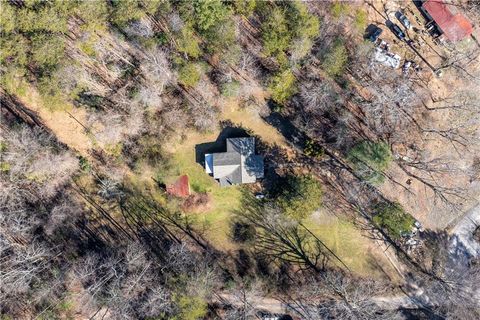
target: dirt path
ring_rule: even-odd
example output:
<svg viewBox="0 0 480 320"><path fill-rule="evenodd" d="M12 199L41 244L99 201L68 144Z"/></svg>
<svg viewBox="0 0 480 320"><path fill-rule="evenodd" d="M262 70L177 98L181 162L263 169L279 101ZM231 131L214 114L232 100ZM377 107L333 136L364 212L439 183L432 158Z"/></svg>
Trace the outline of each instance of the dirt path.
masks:
<svg viewBox="0 0 480 320"><path fill-rule="evenodd" d="M406 295L397 295L393 296L379 296L371 298L371 301L377 305L383 310L397 310L402 308L405 309L417 309L421 308L421 304L413 298ZM251 303L251 307L252 307L259 311L265 311L272 314L295 314L295 306L287 304L278 299L267 297L263 297ZM242 302L238 301L238 298L231 294L221 293L217 302L225 305L242 306ZM310 311L314 314L320 311L312 305Z"/></svg>
<svg viewBox="0 0 480 320"><path fill-rule="evenodd" d="M266 311L273 314L288 314L288 306L279 300L274 298L264 297L260 298L260 296L256 301L251 303L252 307L259 311ZM230 305L239 307L243 305L243 302L239 301L238 298L234 295L226 293L220 293L216 302L218 302L224 305Z"/></svg>
<svg viewBox="0 0 480 320"><path fill-rule="evenodd" d="M82 124L86 122L87 113L85 109L81 108L75 108L70 105L66 105L64 110L59 110L57 111L48 109L44 104L41 98L34 88L30 87L25 95L16 97L27 107L38 114L44 124L49 128L59 141L65 144L70 148L78 152L83 156L88 158L89 154L88 151L94 146L93 141L89 136Z"/></svg>

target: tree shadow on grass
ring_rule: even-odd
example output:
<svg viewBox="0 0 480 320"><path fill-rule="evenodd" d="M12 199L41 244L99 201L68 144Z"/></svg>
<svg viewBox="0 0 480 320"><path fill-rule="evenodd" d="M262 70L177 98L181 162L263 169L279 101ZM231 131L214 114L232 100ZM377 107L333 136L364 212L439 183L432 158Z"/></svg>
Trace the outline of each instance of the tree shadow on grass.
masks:
<svg viewBox="0 0 480 320"><path fill-rule="evenodd" d="M301 130L297 129L293 123L288 118L277 112L272 112L267 116L263 118L268 124L276 128L285 138L287 140L295 146L301 150L303 149L307 137Z"/></svg>

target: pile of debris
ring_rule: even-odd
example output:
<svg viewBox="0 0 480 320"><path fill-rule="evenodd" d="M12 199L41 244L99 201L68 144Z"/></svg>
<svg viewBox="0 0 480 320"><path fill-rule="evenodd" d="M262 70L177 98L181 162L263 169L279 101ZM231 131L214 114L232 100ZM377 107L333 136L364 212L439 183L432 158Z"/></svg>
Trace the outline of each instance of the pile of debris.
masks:
<svg viewBox="0 0 480 320"><path fill-rule="evenodd" d="M423 70L422 69L419 65L419 64L412 60L406 60L403 65L402 67L402 71L405 76L408 76L410 68L411 70L412 68L415 72L419 72Z"/></svg>
<svg viewBox="0 0 480 320"><path fill-rule="evenodd" d="M389 44L382 40L379 45L375 48L374 56L374 60L392 68L396 69L400 67L400 64L401 58L399 55L389 51Z"/></svg>
<svg viewBox="0 0 480 320"><path fill-rule="evenodd" d="M402 234L403 242L406 247L407 251L407 253L410 253L416 250L421 244L421 239L420 234L425 230L419 221L415 221L415 222L410 232L406 232Z"/></svg>

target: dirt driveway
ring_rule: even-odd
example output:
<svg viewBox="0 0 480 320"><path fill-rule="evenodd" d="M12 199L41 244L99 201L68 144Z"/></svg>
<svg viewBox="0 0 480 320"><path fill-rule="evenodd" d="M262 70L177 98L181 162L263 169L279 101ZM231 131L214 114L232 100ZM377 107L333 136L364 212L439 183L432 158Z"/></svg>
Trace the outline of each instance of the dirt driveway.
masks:
<svg viewBox="0 0 480 320"><path fill-rule="evenodd" d="M480 256L480 243L474 239L474 233L476 229L480 226L480 203L477 203L476 206L471 209L466 213L462 219L458 221L456 225L452 229L452 242L450 250L452 254L453 253L457 255L464 254L468 257L475 258Z"/></svg>

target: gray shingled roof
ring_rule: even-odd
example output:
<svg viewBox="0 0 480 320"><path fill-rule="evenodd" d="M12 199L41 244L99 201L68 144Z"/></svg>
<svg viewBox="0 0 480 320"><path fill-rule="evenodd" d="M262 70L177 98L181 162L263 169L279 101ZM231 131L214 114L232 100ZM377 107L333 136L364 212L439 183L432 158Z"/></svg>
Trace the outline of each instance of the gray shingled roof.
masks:
<svg viewBox="0 0 480 320"><path fill-rule="evenodd" d="M257 178L263 178L264 174L263 157L255 154L255 140L252 136L245 138L231 138L227 139L227 152L221 153L213 153L213 172L214 178L219 180L221 186L245 183L251 183L255 182Z"/></svg>

